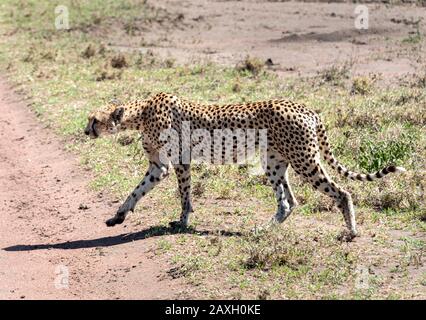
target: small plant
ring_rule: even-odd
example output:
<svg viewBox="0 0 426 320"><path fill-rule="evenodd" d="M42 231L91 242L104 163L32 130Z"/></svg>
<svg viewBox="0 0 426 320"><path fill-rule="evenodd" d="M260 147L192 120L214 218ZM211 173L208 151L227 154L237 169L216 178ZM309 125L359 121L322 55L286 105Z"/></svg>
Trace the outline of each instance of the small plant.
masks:
<svg viewBox="0 0 426 320"><path fill-rule="evenodd" d="M413 87L422 88L426 88L426 72L425 72L418 74L414 75L414 78L412 82L411 81L411 86Z"/></svg>
<svg viewBox="0 0 426 320"><path fill-rule="evenodd" d="M236 93L240 92L241 90L241 84L239 82L235 82L233 86L232 87L232 91Z"/></svg>
<svg viewBox="0 0 426 320"><path fill-rule="evenodd" d="M201 179L194 182L192 188L192 192L193 196L198 197L200 197L204 195L206 191L206 186L205 182Z"/></svg>
<svg viewBox="0 0 426 320"><path fill-rule="evenodd" d="M235 189L235 187L233 183L223 182L218 184L218 191L217 189L218 195L218 199L231 199L233 194L233 192Z"/></svg>
<svg viewBox="0 0 426 320"><path fill-rule="evenodd" d="M102 55L103 56L104 56L107 50L106 46L102 43L99 46L98 50L98 54Z"/></svg>
<svg viewBox="0 0 426 320"><path fill-rule="evenodd" d="M92 14L92 21L94 25L100 25L102 21L102 17L98 14Z"/></svg>
<svg viewBox="0 0 426 320"><path fill-rule="evenodd" d="M254 75L258 75L264 69L265 63L259 59L253 57L247 56L243 61L237 64L236 69L237 71L242 72L248 72Z"/></svg>
<svg viewBox="0 0 426 320"><path fill-rule="evenodd" d="M35 52L34 48L32 47L30 47L30 48L27 52L22 59L23 62L32 62L34 60Z"/></svg>
<svg viewBox="0 0 426 320"><path fill-rule="evenodd" d="M360 152L358 159L359 166L366 171L371 172L379 170L388 165L393 164L397 165L402 163L410 157L413 150L413 138L411 135L403 134L401 138L397 140L385 141L381 142L369 140L364 140L360 147Z"/></svg>
<svg viewBox="0 0 426 320"><path fill-rule="evenodd" d="M124 29L126 33L127 34L131 36L135 36L138 31L140 31L140 29L135 20L131 20L124 23Z"/></svg>
<svg viewBox="0 0 426 320"><path fill-rule="evenodd" d="M170 241L164 239L160 239L157 243L158 249L164 252L169 251L172 247L172 245Z"/></svg>
<svg viewBox="0 0 426 320"><path fill-rule="evenodd" d="M123 54L119 54L111 58L111 67L119 69L129 66L128 65L126 58Z"/></svg>
<svg viewBox="0 0 426 320"><path fill-rule="evenodd" d="M95 80L97 81L112 80L116 79L120 79L122 75L122 70L112 70L109 68L104 68L96 71Z"/></svg>
<svg viewBox="0 0 426 320"><path fill-rule="evenodd" d="M383 214L390 216L396 214L397 210L399 210L409 208L409 204L406 203L406 199L407 197L405 194L398 191L392 190L388 190L390 191L384 191L383 194L378 197L379 199L378 207L383 209Z"/></svg>
<svg viewBox="0 0 426 320"><path fill-rule="evenodd" d="M201 257L193 256L188 256L184 262L176 267L170 269L167 273L174 279L180 278L183 277L187 277L189 276L196 271L202 269L204 264L203 260Z"/></svg>
<svg viewBox="0 0 426 320"><path fill-rule="evenodd" d="M426 222L426 209L422 209L420 210L419 219L421 221Z"/></svg>
<svg viewBox="0 0 426 320"><path fill-rule="evenodd" d="M398 106L402 106L412 102L420 103L423 98L422 93L419 91L415 91L413 92L400 92L402 93L398 96L396 98L394 101L395 105Z"/></svg>
<svg viewBox="0 0 426 320"><path fill-rule="evenodd" d="M159 66L158 62L160 62L160 60L156 58L154 53L150 50L148 50L145 54L139 53L134 59L134 63L137 68L142 69L148 67Z"/></svg>
<svg viewBox="0 0 426 320"><path fill-rule="evenodd" d="M248 269L255 269L268 270L275 267L286 266L292 269L297 269L301 266L307 264L312 253L310 247L302 244L299 240L296 235L288 231L284 232L275 230L268 230L263 232L259 235L249 236L246 247L247 259L243 262L243 266Z"/></svg>
<svg viewBox="0 0 426 320"><path fill-rule="evenodd" d="M333 65L329 68L326 69L321 72L320 73L320 77L323 82L331 83L333 85L341 85L343 80L349 78L350 66L349 62L339 66L337 65Z"/></svg>
<svg viewBox="0 0 426 320"><path fill-rule="evenodd" d="M90 58L94 56L96 54L96 50L94 46L91 44L90 43L82 53L82 57L86 58Z"/></svg>
<svg viewBox="0 0 426 320"><path fill-rule="evenodd" d="M422 40L422 36L420 32L419 25L419 23L417 23L416 27L416 31L412 34L411 34L406 38L404 38L402 42L405 43L413 44L417 44L421 42Z"/></svg>
<svg viewBox="0 0 426 320"><path fill-rule="evenodd" d="M165 60L164 63L166 67L167 68L171 68L175 65L176 61L176 60L172 58L169 58Z"/></svg>
<svg viewBox="0 0 426 320"><path fill-rule="evenodd" d="M135 140L134 137L128 134L122 134L118 137L117 141L120 145L125 146L132 144L134 141Z"/></svg>
<svg viewBox="0 0 426 320"><path fill-rule="evenodd" d="M351 93L354 94L359 94L364 95L370 93L372 90L374 81L375 80L368 77L357 77L353 79Z"/></svg>

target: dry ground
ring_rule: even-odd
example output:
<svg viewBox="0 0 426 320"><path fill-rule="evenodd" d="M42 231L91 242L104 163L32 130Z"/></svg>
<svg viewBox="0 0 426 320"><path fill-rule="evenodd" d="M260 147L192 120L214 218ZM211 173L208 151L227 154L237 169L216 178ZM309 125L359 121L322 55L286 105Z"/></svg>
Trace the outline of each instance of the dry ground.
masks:
<svg viewBox="0 0 426 320"><path fill-rule="evenodd" d="M168 299L182 296L182 290L186 287L178 280L160 279L162 272L169 265L162 259L152 259L153 242L149 230L127 228L119 231L106 228L103 222L116 205L104 195L88 191L87 186L90 175L79 167L76 159L64 150L63 142L46 130L9 86L1 79L0 86L0 159L1 163L0 176L0 209L2 213L0 240L0 299ZM67 286L61 286L58 282L62 275L67 278ZM65 265L67 272L60 267Z"/></svg>
<svg viewBox="0 0 426 320"><path fill-rule="evenodd" d="M265 61L270 58L274 64L272 68L282 76L289 77L313 75L327 67L346 62L351 64L351 72L356 75L360 74L379 73L388 79L406 74L415 74L424 64L424 48L419 52L413 52L412 46L400 46L418 33L426 34L426 11L423 7L386 5L374 3L367 4L369 11L369 30L358 30L354 27L356 3L311 3L268 1L222 1L160 0L154 2L156 7L163 9L150 28L139 27L137 19L133 23L133 30L109 27L108 44L115 48L125 50L151 50L165 58L175 59L180 63L194 63L194 61L211 61L227 65L235 65L248 55L260 58Z"/></svg>

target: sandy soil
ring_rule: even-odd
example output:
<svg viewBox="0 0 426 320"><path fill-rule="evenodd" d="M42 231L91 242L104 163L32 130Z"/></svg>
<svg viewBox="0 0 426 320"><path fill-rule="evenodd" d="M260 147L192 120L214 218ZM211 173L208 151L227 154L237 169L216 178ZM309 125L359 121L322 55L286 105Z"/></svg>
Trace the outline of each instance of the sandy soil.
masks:
<svg viewBox="0 0 426 320"><path fill-rule="evenodd" d="M107 228L104 223L105 219L113 214L119 204L110 202L108 197L101 194L95 194L86 188L91 175L78 167L78 161L63 149L61 142L44 128L36 118L4 82L0 80L0 211L2 215L0 222L0 299L96 299L100 298L117 299L140 299L173 298L181 294L184 287L179 280L172 280L164 276L168 267L166 263L156 257L152 251L153 238L149 239L150 230L130 230L130 225L123 228ZM67 289L65 278L69 274Z"/></svg>
<svg viewBox="0 0 426 320"><path fill-rule="evenodd" d="M420 20L419 30L422 35L426 32L426 10L420 7L377 4L367 4L369 15L369 30L357 30L354 25L356 4L348 3L316 3L268 1L264 0L224 1L192 0L157 0L148 2L169 13L161 15L150 28L142 27L131 37L118 27L108 30L108 41L113 48L125 50L137 49L143 51L151 50L161 56L176 59L178 63L189 63L206 60L226 65L234 65L248 55L272 60L274 69L282 76L314 75L322 69L348 62L352 67L352 74L361 74L378 73L389 79L398 76L414 73L424 66L425 50L402 42L417 32L416 22Z"/></svg>

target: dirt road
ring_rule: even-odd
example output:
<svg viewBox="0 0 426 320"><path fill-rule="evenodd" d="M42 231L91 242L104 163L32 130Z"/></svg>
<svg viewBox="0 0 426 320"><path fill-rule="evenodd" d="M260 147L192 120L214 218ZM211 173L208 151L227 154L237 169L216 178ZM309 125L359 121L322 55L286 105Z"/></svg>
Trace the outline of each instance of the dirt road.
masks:
<svg viewBox="0 0 426 320"><path fill-rule="evenodd" d="M0 80L0 210L0 299L96 299L100 298L117 299L143 299L172 298L178 296L183 288L178 280L171 280L163 276L168 269L166 263L158 259L152 252L152 230L129 230L130 226L107 228L104 223L105 218L112 214L119 204L108 202L108 197L95 194L87 189L89 174L79 167L76 158L64 151L61 142L45 129L36 118L4 82Z"/></svg>
<svg viewBox="0 0 426 320"><path fill-rule="evenodd" d="M351 72L356 75L380 74L388 80L401 76L414 73L421 68L424 62L424 54L415 40L417 34L424 34L425 27L426 11L422 7L390 5L375 3L364 4L368 10L368 29L356 29L355 24L357 3L319 3L292 1L261 1L257 0L235 1L181 0L157 0L150 3L156 7L165 9L170 14L148 29L139 26L135 36L130 36L121 28L115 27L104 31L112 48L126 51L137 49L142 51L151 50L157 55L174 58L179 63L193 63L199 61L213 61L220 64L233 66L248 55L264 60L271 59L273 63L272 69L284 77L311 76L325 68L346 63L351 66Z"/></svg>

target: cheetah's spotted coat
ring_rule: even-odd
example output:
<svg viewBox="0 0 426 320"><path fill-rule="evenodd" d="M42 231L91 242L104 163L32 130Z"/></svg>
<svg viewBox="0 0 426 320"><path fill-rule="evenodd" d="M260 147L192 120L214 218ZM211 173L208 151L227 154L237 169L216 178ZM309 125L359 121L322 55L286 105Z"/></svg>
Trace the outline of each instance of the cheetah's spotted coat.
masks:
<svg viewBox="0 0 426 320"><path fill-rule="evenodd" d="M143 135L143 146L151 163L144 178L121 206L115 216L106 222L109 227L122 223L129 211L133 211L137 201L168 175L170 163L161 163L159 153L165 142L160 139L160 135L163 130L172 128L181 133L183 121L190 121L191 129L205 129L211 132L216 129L267 129L267 155L266 174L270 181L275 192L278 205L278 209L271 222L281 223L288 217L297 204L288 180L288 167L290 166L316 189L333 198L343 214L348 230L344 237L350 240L357 234L354 210L350 194L331 180L320 162L321 155L328 164L344 176L354 180L371 181L392 172L405 171L401 167L389 166L373 174L359 174L348 170L335 159L330 149L324 127L318 115L304 106L288 100L275 100L242 104L226 105L204 105L186 101L165 93L160 93L145 100L139 100L125 104L112 104L90 115L88 124L85 130L85 134L95 137L107 133L113 133L128 129L139 130ZM192 211L190 164L173 164L177 176L182 206L180 225L187 227L189 215Z"/></svg>

